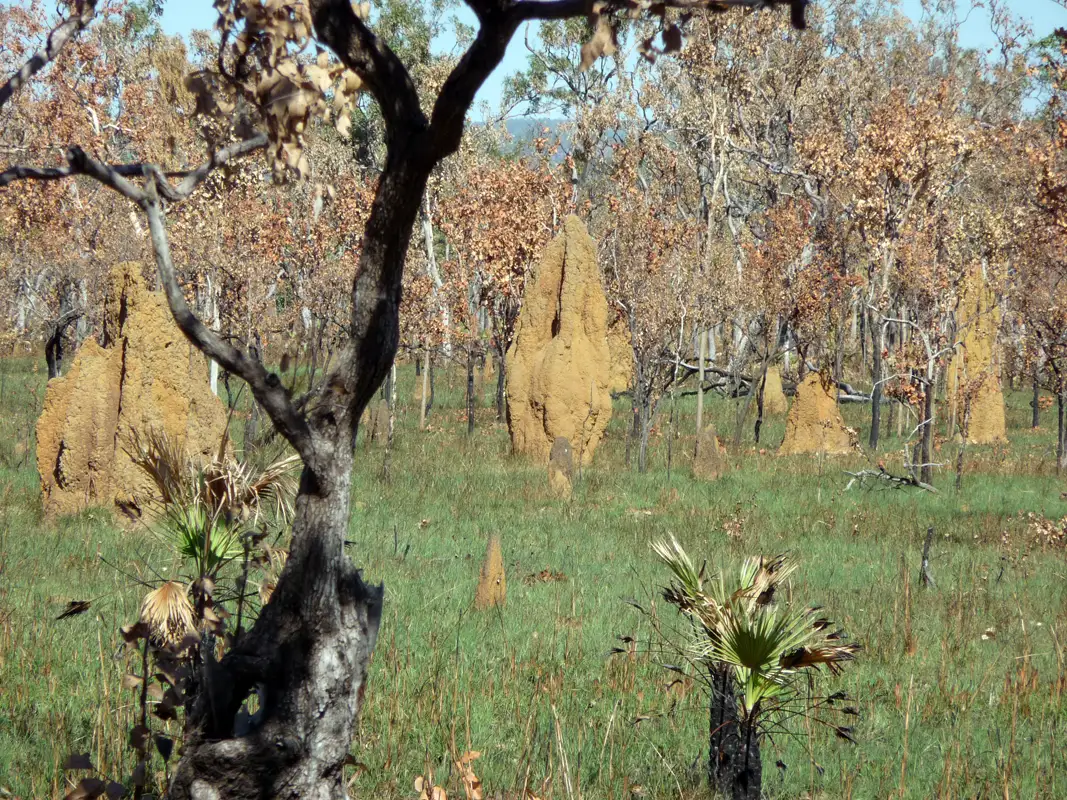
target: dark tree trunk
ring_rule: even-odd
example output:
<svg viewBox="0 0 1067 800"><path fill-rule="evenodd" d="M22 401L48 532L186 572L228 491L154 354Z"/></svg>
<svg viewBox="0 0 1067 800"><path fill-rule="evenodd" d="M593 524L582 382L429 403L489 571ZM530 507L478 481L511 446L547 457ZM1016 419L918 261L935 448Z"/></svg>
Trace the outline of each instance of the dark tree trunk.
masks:
<svg viewBox="0 0 1067 800"><path fill-rule="evenodd" d="M844 381L843 374L843 362L845 347L845 329L844 318L839 321L835 343L834 366L834 379L839 385Z"/></svg>
<svg viewBox="0 0 1067 800"><path fill-rule="evenodd" d="M760 800L762 783L762 768L758 732L753 730L751 726L740 721L734 683L729 671L724 669L714 669L711 676L712 680L709 727L709 782L713 790L729 800Z"/></svg>
<svg viewBox="0 0 1067 800"><path fill-rule="evenodd" d="M881 330L881 326L877 325L872 310L868 328L871 332L872 344L872 361L871 426L868 443L871 450L876 450L879 443L881 419L882 378L882 344L880 340L881 336L875 332Z"/></svg>
<svg viewBox="0 0 1067 800"><path fill-rule="evenodd" d="M46 362L49 379L58 377L61 373L64 356L64 339L68 327L82 316L82 309L70 309L65 311L52 323L48 326L45 347Z"/></svg>
<svg viewBox="0 0 1067 800"><path fill-rule="evenodd" d="M467 354L466 393L467 435L472 436L475 429L475 353L474 346L470 345Z"/></svg>
<svg viewBox="0 0 1067 800"><path fill-rule="evenodd" d="M648 448L651 424L651 416L650 399L646 392L642 392L642 396L639 403L638 412L639 432L638 463L638 473L644 473L647 469L647 464Z"/></svg>
<svg viewBox="0 0 1067 800"><path fill-rule="evenodd" d="M495 402L496 406L496 418L498 422L503 422L505 418L506 386L506 361L504 353L497 347L496 356L497 377Z"/></svg>
<svg viewBox="0 0 1067 800"><path fill-rule="evenodd" d="M1040 392L1038 372L1035 368L1032 381L1032 416L1031 427L1035 429L1039 428L1040 420Z"/></svg>
<svg viewBox="0 0 1067 800"><path fill-rule="evenodd" d="M53 329L46 340L45 347L45 351L48 379L59 377L61 373L63 356L63 333Z"/></svg>
<svg viewBox="0 0 1067 800"><path fill-rule="evenodd" d="M348 531L351 464L350 442L343 442L330 485L324 485L305 469L298 497L291 552L277 589L252 628L220 662L204 664L202 686L187 722L183 757L173 776L170 798L311 798L336 800L347 797L341 767L352 741L382 608L382 587L367 586L342 549ZM247 731L237 729L235 723L243 702L255 691L260 695L261 709Z"/></svg>
<svg viewBox="0 0 1067 800"><path fill-rule="evenodd" d="M764 414L764 400L766 377L766 370L764 370L762 378L760 382L757 400L757 413L754 428L754 441L757 446L760 442L760 437Z"/></svg>

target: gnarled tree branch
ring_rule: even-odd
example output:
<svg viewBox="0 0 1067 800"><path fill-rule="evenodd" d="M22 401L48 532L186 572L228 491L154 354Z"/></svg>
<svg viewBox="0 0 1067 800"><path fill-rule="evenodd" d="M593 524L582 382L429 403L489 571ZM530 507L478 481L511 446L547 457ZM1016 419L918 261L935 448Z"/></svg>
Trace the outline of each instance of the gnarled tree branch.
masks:
<svg viewBox="0 0 1067 800"><path fill-rule="evenodd" d="M392 50L356 15L349 0L311 0L310 5L314 28L317 38L334 52L343 64L357 74L364 82L382 111L389 137L405 135L426 128L426 119L421 109L417 92L408 70Z"/></svg>
<svg viewBox="0 0 1067 800"><path fill-rule="evenodd" d="M251 389L255 398L268 414L280 433L287 439L312 471L319 465L314 441L306 420L295 408L288 392L275 374L268 372L261 362L248 356L207 327L189 308L173 268L161 201L151 171L146 169L146 187L141 205L148 219L150 237L155 254L158 273L173 317L185 336L202 352L220 364L223 368L245 380Z"/></svg>
<svg viewBox="0 0 1067 800"><path fill-rule="evenodd" d="M0 87L0 107L2 107L35 75L57 57L64 47L77 35L88 26L96 14L97 0L78 0L74 5L74 13L63 21L49 33L45 47L37 52Z"/></svg>

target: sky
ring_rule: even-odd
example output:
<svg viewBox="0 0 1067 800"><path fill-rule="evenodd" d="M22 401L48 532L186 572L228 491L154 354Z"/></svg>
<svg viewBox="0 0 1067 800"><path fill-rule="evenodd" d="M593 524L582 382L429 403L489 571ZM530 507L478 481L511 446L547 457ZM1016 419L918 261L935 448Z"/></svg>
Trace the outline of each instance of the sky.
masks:
<svg viewBox="0 0 1067 800"><path fill-rule="evenodd" d="M212 28L216 17L209 0L165 0L162 24L166 33L186 35L196 28L207 29ZM1012 12L1026 20L1033 30L1036 38L1042 38L1058 27L1067 27L1067 9L1052 0L1005 0ZM476 98L476 107L484 103L494 108L498 105L506 76L525 67L527 53L521 28L513 38L503 62L485 83ZM961 30L962 45L969 47L987 47L995 43L988 26L988 14L979 9L968 17ZM900 8L910 16L917 18L921 12L921 0L899 0ZM473 24L473 16L465 7L457 14L464 23ZM447 50L452 43L443 41L442 47Z"/></svg>

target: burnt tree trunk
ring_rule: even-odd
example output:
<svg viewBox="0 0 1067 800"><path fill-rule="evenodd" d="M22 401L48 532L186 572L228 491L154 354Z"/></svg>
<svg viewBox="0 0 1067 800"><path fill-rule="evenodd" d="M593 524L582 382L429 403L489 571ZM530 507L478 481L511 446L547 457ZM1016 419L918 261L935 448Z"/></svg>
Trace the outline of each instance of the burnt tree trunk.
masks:
<svg viewBox="0 0 1067 800"><path fill-rule="evenodd" d="M476 361L475 349L473 345L469 345L467 351L466 378L466 402L467 424L467 436L473 436L475 428L475 359Z"/></svg>
<svg viewBox="0 0 1067 800"><path fill-rule="evenodd" d="M762 768L758 732L740 719L735 687L729 669L713 668L711 675L711 695L709 721L709 753L708 774L710 787L723 797L732 800L760 800L762 783Z"/></svg>
<svg viewBox="0 0 1067 800"><path fill-rule="evenodd" d="M499 347L496 350L496 367L497 371L496 378L495 401L497 422L505 422L506 385L506 360L504 354Z"/></svg>
<svg viewBox="0 0 1067 800"><path fill-rule="evenodd" d="M64 339L67 328L81 317L84 312L80 309L72 309L64 312L53 322L48 326L45 345L45 351L48 379L58 377L61 373L64 356Z"/></svg>

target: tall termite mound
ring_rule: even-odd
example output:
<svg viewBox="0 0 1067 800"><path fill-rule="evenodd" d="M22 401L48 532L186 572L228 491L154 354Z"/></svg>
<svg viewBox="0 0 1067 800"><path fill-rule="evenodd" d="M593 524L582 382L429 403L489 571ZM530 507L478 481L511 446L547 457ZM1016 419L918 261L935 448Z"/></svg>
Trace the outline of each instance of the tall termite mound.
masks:
<svg viewBox="0 0 1067 800"><path fill-rule="evenodd" d="M217 451L226 422L226 410L210 390L203 359L176 327L162 295L148 291L137 264L129 261L114 268L105 305L102 345L90 339L77 352L67 375L48 381L43 411L37 423L37 460L45 509L51 513L67 513L95 505L118 503L136 505L136 498L151 490L150 482L132 462L126 451L135 437L159 431L191 453L209 458Z"/></svg>
<svg viewBox="0 0 1067 800"><path fill-rule="evenodd" d="M979 268L970 273L964 281L956 315L957 326L962 335L962 341L952 360L947 385L950 400L955 406L955 416L962 428L968 398L970 405L968 442L981 444L1006 441L1006 431L1004 401L999 372L1000 360L996 340L1001 320L993 289L989 286Z"/></svg>
<svg viewBox="0 0 1067 800"><path fill-rule="evenodd" d="M766 414L778 416L787 414L789 409L788 401L784 393L780 371L777 366L772 365L768 367L765 378L763 400L763 409Z"/></svg>
<svg viewBox="0 0 1067 800"><path fill-rule="evenodd" d="M527 286L511 347L507 353L507 420L514 450L547 462L554 439L561 436L568 439L583 463L589 462L607 426L611 412L611 358L607 338L607 303L597 267L595 245L581 221L573 215L565 221L564 232L550 243Z"/></svg>
<svg viewBox="0 0 1067 800"><path fill-rule="evenodd" d="M779 449L779 454L821 453L834 454L848 453L855 447L854 438L844 424L839 411L832 381L818 373L812 372L797 387L796 396L787 416L785 437Z"/></svg>

